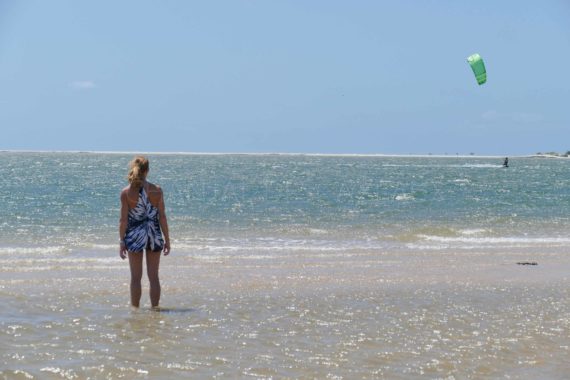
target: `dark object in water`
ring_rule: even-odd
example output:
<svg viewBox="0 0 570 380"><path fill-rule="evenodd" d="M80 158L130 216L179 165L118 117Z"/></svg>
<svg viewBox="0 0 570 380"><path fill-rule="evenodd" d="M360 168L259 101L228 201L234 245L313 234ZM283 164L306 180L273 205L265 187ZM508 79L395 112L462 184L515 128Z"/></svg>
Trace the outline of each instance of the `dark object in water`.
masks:
<svg viewBox="0 0 570 380"><path fill-rule="evenodd" d="M505 168L508 168L509 166L508 161L509 163L508 157L505 157L503 164L504 169Z"/></svg>
<svg viewBox="0 0 570 380"><path fill-rule="evenodd" d="M518 262L515 264L520 265L538 265L538 263L536 262Z"/></svg>

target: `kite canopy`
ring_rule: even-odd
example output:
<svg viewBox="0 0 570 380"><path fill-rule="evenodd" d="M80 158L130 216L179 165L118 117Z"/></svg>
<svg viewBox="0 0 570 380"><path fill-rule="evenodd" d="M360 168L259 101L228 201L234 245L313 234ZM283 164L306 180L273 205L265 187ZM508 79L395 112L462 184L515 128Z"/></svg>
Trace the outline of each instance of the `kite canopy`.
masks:
<svg viewBox="0 0 570 380"><path fill-rule="evenodd" d="M479 85L485 84L487 78L485 66L483 61L479 54L474 54L466 58L471 67Z"/></svg>

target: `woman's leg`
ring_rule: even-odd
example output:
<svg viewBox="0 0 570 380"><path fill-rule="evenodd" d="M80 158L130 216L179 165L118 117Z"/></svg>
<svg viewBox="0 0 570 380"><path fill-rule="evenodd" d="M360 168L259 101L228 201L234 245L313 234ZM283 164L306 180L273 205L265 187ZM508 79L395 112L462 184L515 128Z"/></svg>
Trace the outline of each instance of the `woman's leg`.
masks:
<svg viewBox="0 0 570 380"><path fill-rule="evenodd" d="M133 253L129 252L128 254L131 273L130 291L131 295L131 304L135 307L139 307L141 296L141 283L143 268L143 252L137 252Z"/></svg>
<svg viewBox="0 0 570 380"><path fill-rule="evenodd" d="M161 251L154 251L147 250L146 254L147 270L147 274L149 279L150 287L150 295L151 303L152 307L158 307L159 302L160 298L161 290L159 278L159 265L160 261Z"/></svg>

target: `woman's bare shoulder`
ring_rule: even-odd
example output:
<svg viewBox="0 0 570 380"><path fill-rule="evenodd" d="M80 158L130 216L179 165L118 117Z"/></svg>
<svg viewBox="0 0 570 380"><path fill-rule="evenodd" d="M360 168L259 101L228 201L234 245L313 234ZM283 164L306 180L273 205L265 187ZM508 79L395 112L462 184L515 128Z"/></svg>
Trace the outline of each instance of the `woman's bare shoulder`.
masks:
<svg viewBox="0 0 570 380"><path fill-rule="evenodd" d="M128 187L127 187L123 189L120 194L120 198L121 204L128 204L129 197L128 196Z"/></svg>
<svg viewBox="0 0 570 380"><path fill-rule="evenodd" d="M149 192L158 193L162 193L162 190L160 186L156 184L150 183L149 181L148 185L149 185L148 191L149 189Z"/></svg>

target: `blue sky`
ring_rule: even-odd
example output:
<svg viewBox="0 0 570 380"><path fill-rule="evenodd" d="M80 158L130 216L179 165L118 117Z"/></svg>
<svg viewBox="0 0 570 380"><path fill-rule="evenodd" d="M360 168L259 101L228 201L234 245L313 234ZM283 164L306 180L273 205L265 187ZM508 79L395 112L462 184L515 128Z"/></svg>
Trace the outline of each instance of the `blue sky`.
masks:
<svg viewBox="0 0 570 380"><path fill-rule="evenodd" d="M232 152L292 152L422 154L431 153L521 154L570 150L570 2L565 0L525 1L270 1L266 0L196 1L0 1L0 149ZM476 51L484 58L488 71L488 83L478 87L465 58Z"/></svg>

